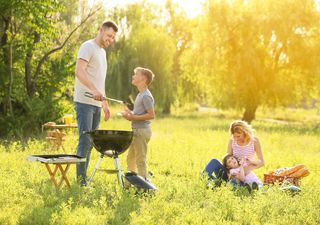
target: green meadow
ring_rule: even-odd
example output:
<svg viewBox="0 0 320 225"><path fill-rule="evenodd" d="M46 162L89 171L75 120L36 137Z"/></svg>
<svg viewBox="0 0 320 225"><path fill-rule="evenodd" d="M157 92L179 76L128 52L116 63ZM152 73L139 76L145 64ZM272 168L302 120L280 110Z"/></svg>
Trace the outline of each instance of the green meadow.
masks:
<svg viewBox="0 0 320 225"><path fill-rule="evenodd" d="M50 154L63 153L63 149L54 152L44 138L45 134L29 141L24 148L19 142L2 140L0 147L0 186L2 190L0 197L0 224L57 224L61 225L80 224L135 224L139 225L178 224L320 224L319 212L320 208L320 119L319 112L310 110L267 110L260 109L252 124L261 142L266 165L254 172L263 180L263 174L275 168L292 166L298 164L306 164L311 174L301 180L301 192L295 195L280 190L278 186L270 186L250 194L244 189L233 191L229 185L216 188L207 188L206 181L199 176L210 158L221 158L225 153L229 136L228 127L233 120L240 117L240 113L227 111L205 112L188 112L176 111L170 116L159 116L152 122L153 135L149 145L147 160L148 168L154 175L151 179L158 189L155 194L139 193L134 189L122 190L115 176L98 171L89 187L79 187L75 181L75 165L71 166L68 176L71 183L71 189L63 187L57 191L52 185L44 165L38 162L27 161L26 156L34 154ZM130 122L115 116L117 109L112 109L113 114L109 122L101 124L101 129L130 129ZM77 134L75 130L68 130L67 140L64 144L65 152L74 154L77 141ZM91 173L100 154L93 149L88 173ZM113 168L114 164L112 159L104 158L99 168ZM120 156L122 171L126 168L126 152Z"/></svg>

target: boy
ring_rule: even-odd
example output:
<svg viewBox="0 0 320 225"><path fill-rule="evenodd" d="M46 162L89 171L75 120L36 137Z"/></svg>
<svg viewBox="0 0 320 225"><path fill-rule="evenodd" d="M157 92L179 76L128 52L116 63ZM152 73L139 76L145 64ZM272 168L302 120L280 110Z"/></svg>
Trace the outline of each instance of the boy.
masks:
<svg viewBox="0 0 320 225"><path fill-rule="evenodd" d="M151 137L152 133L150 125L151 124L150 120L154 119L155 115L154 106L154 99L148 87L154 79L154 75L152 71L146 68L138 67L134 69L134 74L132 78L132 84L138 88L139 92L136 98L134 103L134 107L133 111L127 110L121 114L128 120L132 121L133 139L128 153L127 160L127 170L132 172L136 172L136 168L138 174L147 180L147 168L146 163L147 145Z"/></svg>

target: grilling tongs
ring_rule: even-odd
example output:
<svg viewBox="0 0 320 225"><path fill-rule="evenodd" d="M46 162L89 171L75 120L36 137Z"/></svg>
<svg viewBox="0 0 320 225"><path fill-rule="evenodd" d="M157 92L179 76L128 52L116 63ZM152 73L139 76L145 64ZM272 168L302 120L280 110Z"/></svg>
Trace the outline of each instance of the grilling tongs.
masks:
<svg viewBox="0 0 320 225"><path fill-rule="evenodd" d="M111 98L107 97L103 97L104 100L109 100L117 103L126 105L129 108L127 109L133 110L133 106L134 106L130 98L129 97L130 102L126 102L124 101ZM85 94L84 94L86 97L93 98L93 94L89 92L85 92Z"/></svg>

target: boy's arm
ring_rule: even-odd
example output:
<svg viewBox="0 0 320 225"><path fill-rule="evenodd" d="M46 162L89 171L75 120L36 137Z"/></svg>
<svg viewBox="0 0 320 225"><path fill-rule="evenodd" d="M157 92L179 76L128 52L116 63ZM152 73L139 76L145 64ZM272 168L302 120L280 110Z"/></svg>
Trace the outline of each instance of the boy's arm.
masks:
<svg viewBox="0 0 320 225"><path fill-rule="evenodd" d="M155 118L155 113L154 108L150 108L152 109L147 110L147 113L140 115L134 115L132 111L127 110L125 111L127 112L123 113L123 118L124 116L127 120L132 121L140 121L151 120Z"/></svg>

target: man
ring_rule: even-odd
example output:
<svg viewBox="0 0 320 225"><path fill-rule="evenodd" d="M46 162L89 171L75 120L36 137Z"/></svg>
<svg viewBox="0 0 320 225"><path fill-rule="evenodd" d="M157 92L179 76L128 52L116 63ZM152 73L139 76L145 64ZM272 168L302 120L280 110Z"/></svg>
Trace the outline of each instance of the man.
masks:
<svg viewBox="0 0 320 225"><path fill-rule="evenodd" d="M101 106L104 112L104 120L107 121L110 115L108 103L104 100L105 90L105 81L107 70L106 49L114 40L119 27L112 21L109 20L102 23L95 38L87 41L82 44L78 52L75 74L76 76L75 82L74 99L78 125L79 139L77 149L77 156L86 157L86 163L77 163L77 178L81 185L86 185L86 175L91 153L92 145L88 136L82 132L98 129L101 115ZM93 98L89 98L85 96L85 92L89 92L92 93Z"/></svg>

